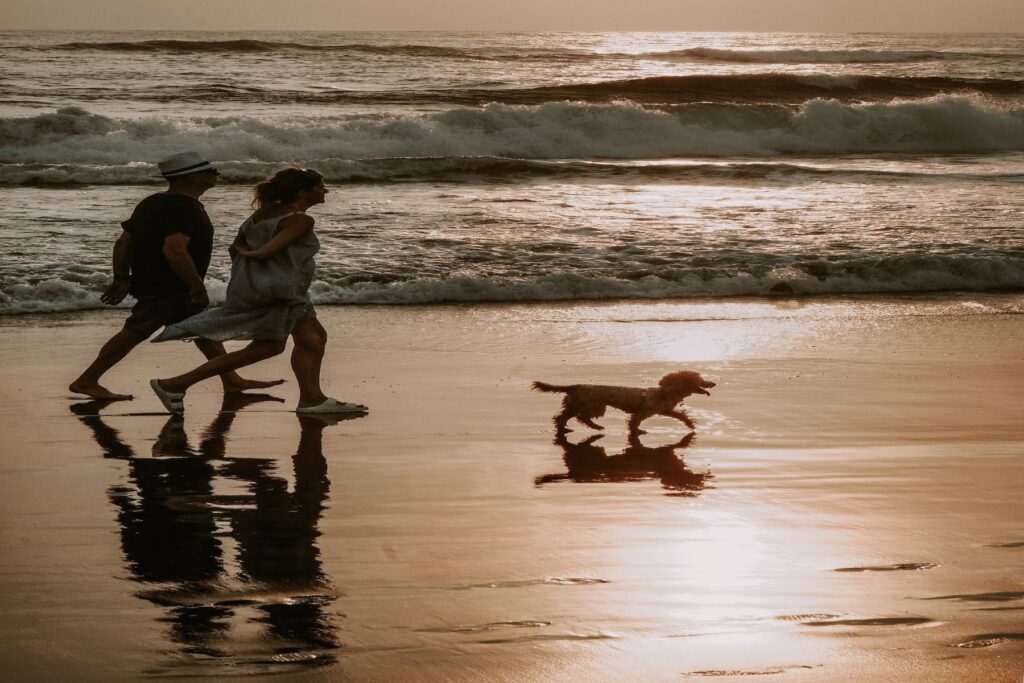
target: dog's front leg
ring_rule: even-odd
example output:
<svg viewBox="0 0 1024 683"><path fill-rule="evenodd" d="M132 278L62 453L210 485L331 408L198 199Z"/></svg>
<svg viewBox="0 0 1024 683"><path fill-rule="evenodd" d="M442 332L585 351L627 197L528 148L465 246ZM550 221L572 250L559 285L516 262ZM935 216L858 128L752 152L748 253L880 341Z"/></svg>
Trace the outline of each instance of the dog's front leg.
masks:
<svg viewBox="0 0 1024 683"><path fill-rule="evenodd" d="M640 429L640 423L650 415L643 415L633 414L627 422L627 427L631 437L636 435L648 433L644 430Z"/></svg>
<svg viewBox="0 0 1024 683"><path fill-rule="evenodd" d="M690 430L695 429L695 425L684 410L671 410L661 413L662 415L675 418L683 422Z"/></svg>

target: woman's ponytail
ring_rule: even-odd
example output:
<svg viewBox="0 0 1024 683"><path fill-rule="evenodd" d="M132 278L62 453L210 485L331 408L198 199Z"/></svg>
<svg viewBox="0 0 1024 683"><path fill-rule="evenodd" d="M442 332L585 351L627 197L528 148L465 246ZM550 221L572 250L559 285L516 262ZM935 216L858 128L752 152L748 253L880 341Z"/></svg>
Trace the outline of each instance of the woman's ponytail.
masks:
<svg viewBox="0 0 1024 683"><path fill-rule="evenodd" d="M270 178L260 182L254 187L253 207L257 209L278 204L286 204L295 200L302 191L313 188L323 180L323 175L314 170L289 167L279 171Z"/></svg>

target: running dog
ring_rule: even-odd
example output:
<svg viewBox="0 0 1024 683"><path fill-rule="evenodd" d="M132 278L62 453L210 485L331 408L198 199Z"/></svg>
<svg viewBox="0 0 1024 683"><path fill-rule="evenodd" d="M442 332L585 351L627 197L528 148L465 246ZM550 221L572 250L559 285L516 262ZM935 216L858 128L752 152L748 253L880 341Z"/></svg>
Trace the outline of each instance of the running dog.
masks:
<svg viewBox="0 0 1024 683"><path fill-rule="evenodd" d="M537 381L531 386L534 390L553 393L565 393L562 411L553 417L558 435L570 431L566 426L569 419L574 417L583 424L601 431L602 426L594 423L593 419L604 415L607 407L611 406L630 415L627 425L631 435L646 433L640 427L641 422L655 415L662 415L678 419L692 430L695 426L684 411L674 409L684 398L695 393L710 395L707 389L715 387L715 383L702 378L699 373L690 371L678 371L664 376L656 387L643 388L603 385L582 384L558 386Z"/></svg>

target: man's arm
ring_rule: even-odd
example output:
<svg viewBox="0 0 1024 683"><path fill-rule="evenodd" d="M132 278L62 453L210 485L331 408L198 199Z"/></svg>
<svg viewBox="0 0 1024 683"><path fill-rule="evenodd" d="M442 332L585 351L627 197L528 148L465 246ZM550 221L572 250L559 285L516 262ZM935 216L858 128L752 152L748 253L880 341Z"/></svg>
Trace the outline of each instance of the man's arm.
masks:
<svg viewBox="0 0 1024 683"><path fill-rule="evenodd" d="M189 303L205 306L209 305L209 299L203 282L187 249L190 237L182 233L173 233L165 237L162 251L172 270L188 287L189 295Z"/></svg>
<svg viewBox="0 0 1024 683"><path fill-rule="evenodd" d="M115 305L121 302L128 294L130 283L130 274L132 255L132 234L125 230L114 243L112 258L113 281L100 297L102 302L111 305Z"/></svg>

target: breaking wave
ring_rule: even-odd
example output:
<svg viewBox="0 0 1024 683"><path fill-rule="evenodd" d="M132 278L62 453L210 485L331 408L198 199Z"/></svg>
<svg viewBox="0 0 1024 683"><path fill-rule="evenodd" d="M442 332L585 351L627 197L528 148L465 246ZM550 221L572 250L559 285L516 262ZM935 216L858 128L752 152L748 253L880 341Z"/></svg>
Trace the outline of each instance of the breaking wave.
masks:
<svg viewBox="0 0 1024 683"><path fill-rule="evenodd" d="M759 182L796 184L817 181L850 182L877 180L890 180L906 182L983 181L1024 181L1024 173L958 173L893 171L856 167L827 167L810 164L759 162L706 163L690 162L649 163L572 160L536 160L489 156L456 156L452 157L420 157L374 158L353 160L327 159L304 159L303 164L317 169L331 183L374 183L417 180L437 182L515 182L532 179L598 180L606 182L739 183ZM131 163L120 165L31 164L0 164L0 185L36 185L40 186L89 185L162 184L162 179L148 176L152 165ZM218 163L222 182L250 184L268 177L281 167L281 162L252 162L228 161Z"/></svg>
<svg viewBox="0 0 1024 683"><path fill-rule="evenodd" d="M156 39L136 41L77 41L51 46L32 46L28 49L55 49L63 51L88 51L142 53L264 53L283 52L340 53L479 60L497 60L540 59L554 61L587 61L637 59L651 59L672 61L780 64L858 64L999 59L1021 59L1024 55L1003 52L926 50L860 49L727 49L708 47L697 47L641 53L594 52L583 49L565 49L532 47L498 48L481 45L463 48L415 43L342 43L275 41L249 39L219 40Z"/></svg>
<svg viewBox="0 0 1024 683"><path fill-rule="evenodd" d="M1021 59L1024 55L1001 52L971 52L928 50L888 50L868 49L828 50L796 49L777 50L765 49L724 49L701 47L662 52L644 53L645 57L666 59L673 61L704 61L715 62L801 64L843 64L896 63L975 59Z"/></svg>
<svg viewBox="0 0 1024 683"><path fill-rule="evenodd" d="M924 255L840 260L806 259L782 265L763 262L760 266L740 265L712 267L689 267L684 263L654 271L626 271L598 276L569 272L539 274L526 272L519 277L489 277L478 275L401 279L365 275L358 279L327 273L313 284L311 292L314 302L321 305L403 305L466 302L513 302L624 299L708 298L742 296L797 296L878 293L908 293L950 291L1024 291L1024 258L1009 256ZM106 274L99 270L91 275L81 275L72 280L56 278L5 285L0 291L0 315L81 310L103 308L98 298L106 281ZM215 282L210 287L214 302L223 300L224 284Z"/></svg>
<svg viewBox="0 0 1024 683"><path fill-rule="evenodd" d="M621 99L647 104L667 104L693 102L771 102L790 103L825 97L847 101L929 97L941 94L974 92L994 96L1018 96L1024 94L1024 82L1008 79L934 77L860 76L813 74L803 75L768 73L764 74L666 76L565 85L516 90L497 90L478 93L469 92L470 97L503 102L532 103L554 100L563 100L596 102Z"/></svg>
<svg viewBox="0 0 1024 683"><path fill-rule="evenodd" d="M425 44L311 43L246 39L205 41L170 39L136 41L79 41L37 48L67 51L92 51L138 53L240 53L306 52L313 53L331 53L447 59L488 60L502 61L520 59L588 60L600 58L604 55L577 51L553 49L549 48L501 49L483 47L466 49Z"/></svg>
<svg viewBox="0 0 1024 683"><path fill-rule="evenodd" d="M848 103L889 101L894 99L927 98L941 95L968 94L1007 99L1024 97L1024 81L1011 79L926 76L891 76L761 73L763 74L663 76L634 79L596 81L521 88L505 87L464 87L421 89L366 90L319 86L300 89L268 88L231 82L210 81L187 84L145 84L137 87L120 85L116 88L97 88L77 94L81 99L91 101L125 100L167 103L254 103L271 105L296 104L321 107L332 105L386 106L427 106L450 105L479 106L491 103L534 105L557 102L593 103L598 104L626 100L643 105L667 107L696 103L742 104L765 103L794 106L818 98L833 99ZM37 92L29 85L19 86L18 96L26 98L45 96L46 92Z"/></svg>
<svg viewBox="0 0 1024 683"><path fill-rule="evenodd" d="M392 54L408 56L425 56L459 58L472 58L474 54L455 48L410 44L391 45L379 44L313 44L240 39L217 41L166 40L154 40L131 42L73 42L60 45L57 49L73 51L84 50L155 53L161 52L178 53L258 53L279 51L342 52L374 54Z"/></svg>
<svg viewBox="0 0 1024 683"><path fill-rule="evenodd" d="M173 121L156 119L114 119L71 107L32 117L0 119L0 183L151 183L152 161L185 148L201 150L221 166L227 179L246 181L263 176L271 166L290 163L313 165L335 180L384 180L392 178L464 175L610 173L672 174L785 173L793 169L734 166L730 168L619 169L584 164L530 163L555 160L640 159L703 157L890 153L953 153L1024 151L1024 108L974 98L946 96L924 100L869 104L846 104L833 100L815 99L797 108L760 105L690 105L663 112L624 102L599 105L563 102L534 106L491 105L427 114L368 115L274 123L244 116Z"/></svg>

